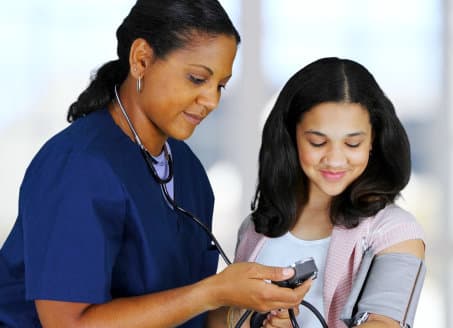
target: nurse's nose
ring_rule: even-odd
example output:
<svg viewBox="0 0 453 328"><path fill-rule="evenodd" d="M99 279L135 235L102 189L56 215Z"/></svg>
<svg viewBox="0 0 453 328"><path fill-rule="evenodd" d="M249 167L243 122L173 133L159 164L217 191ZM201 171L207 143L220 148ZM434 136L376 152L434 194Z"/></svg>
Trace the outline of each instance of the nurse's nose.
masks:
<svg viewBox="0 0 453 328"><path fill-rule="evenodd" d="M197 102L198 104L203 106L206 110L206 115L208 115L211 111L217 107L220 100L220 93L217 87L209 87L201 92L198 96L197 98Z"/></svg>

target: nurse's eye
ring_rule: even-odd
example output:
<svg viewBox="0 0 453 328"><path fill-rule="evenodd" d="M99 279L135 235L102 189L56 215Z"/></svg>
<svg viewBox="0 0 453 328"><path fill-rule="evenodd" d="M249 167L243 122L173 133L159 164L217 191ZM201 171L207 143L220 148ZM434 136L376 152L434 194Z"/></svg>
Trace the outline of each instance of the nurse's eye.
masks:
<svg viewBox="0 0 453 328"><path fill-rule="evenodd" d="M200 85L204 83L205 81L206 83L206 79L203 78L195 75L189 74L189 77L188 77L191 82L197 85Z"/></svg>

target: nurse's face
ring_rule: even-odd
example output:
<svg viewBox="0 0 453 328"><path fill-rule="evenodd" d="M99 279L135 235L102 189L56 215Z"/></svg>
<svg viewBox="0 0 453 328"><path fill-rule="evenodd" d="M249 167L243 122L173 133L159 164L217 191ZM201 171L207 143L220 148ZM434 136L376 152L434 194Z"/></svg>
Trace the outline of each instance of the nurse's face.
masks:
<svg viewBox="0 0 453 328"><path fill-rule="evenodd" d="M316 195L329 198L341 193L355 180L363 173L368 163L370 151L372 146L372 129L368 111L358 103L326 102L317 105L304 114L296 129L298 154L301 167L308 178L309 182L310 198Z"/></svg>
<svg viewBox="0 0 453 328"><path fill-rule="evenodd" d="M155 59L143 70L143 88L140 94L138 105L158 134L164 137L171 137L179 140L188 138L193 132L197 125L201 123L204 118L216 108L219 102L222 90L226 85L232 74L232 67L237 48L235 37L224 35L210 36L202 34L195 34L190 42L182 49L175 50L162 59Z"/></svg>

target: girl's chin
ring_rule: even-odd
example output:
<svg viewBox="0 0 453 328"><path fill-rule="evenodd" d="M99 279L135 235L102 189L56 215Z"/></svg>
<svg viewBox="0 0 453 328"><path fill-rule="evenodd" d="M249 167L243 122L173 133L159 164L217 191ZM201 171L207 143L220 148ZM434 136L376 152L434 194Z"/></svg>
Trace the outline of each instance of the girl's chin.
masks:
<svg viewBox="0 0 453 328"><path fill-rule="evenodd" d="M334 197L339 195L344 192L344 190L347 188L327 188L322 191L327 195L331 197Z"/></svg>

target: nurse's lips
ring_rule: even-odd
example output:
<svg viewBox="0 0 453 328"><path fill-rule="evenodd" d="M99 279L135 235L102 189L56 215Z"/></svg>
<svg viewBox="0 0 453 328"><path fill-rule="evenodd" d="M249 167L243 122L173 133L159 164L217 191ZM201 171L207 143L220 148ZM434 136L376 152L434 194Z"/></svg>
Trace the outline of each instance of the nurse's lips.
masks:
<svg viewBox="0 0 453 328"><path fill-rule="evenodd" d="M346 171L336 171L322 170L320 171L324 178L328 179L329 180L340 180L346 173Z"/></svg>
<svg viewBox="0 0 453 328"><path fill-rule="evenodd" d="M188 121L195 125L197 125L202 121L204 117L200 115L195 114L193 113L183 112L185 116Z"/></svg>

